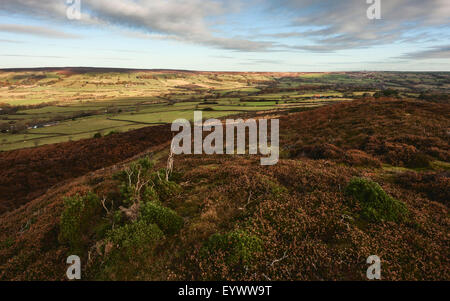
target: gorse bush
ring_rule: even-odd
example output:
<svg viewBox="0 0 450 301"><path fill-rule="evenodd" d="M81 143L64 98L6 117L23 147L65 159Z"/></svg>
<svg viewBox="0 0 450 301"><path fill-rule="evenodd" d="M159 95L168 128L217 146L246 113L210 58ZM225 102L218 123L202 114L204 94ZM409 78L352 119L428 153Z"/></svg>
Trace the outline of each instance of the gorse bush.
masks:
<svg viewBox="0 0 450 301"><path fill-rule="evenodd" d="M109 231L106 235L105 242L105 256L100 259L102 260L97 262L95 267L92 272L96 279L105 280L135 280L143 273L137 273L138 269L151 271L153 267L152 263L152 259L154 255L154 251L158 244L165 236L156 224L149 224L143 221L138 221L133 223L127 224Z"/></svg>
<svg viewBox="0 0 450 301"><path fill-rule="evenodd" d="M147 185L140 192L139 190L139 195L136 195L136 186L144 181L150 180L151 170L155 164L147 157L136 162L131 164L128 169L120 172L114 176L115 179L120 181L121 183L119 188L122 195L124 204L129 204L133 203L135 197L139 197L137 198L152 200L157 198L156 192L154 190L151 184Z"/></svg>
<svg viewBox="0 0 450 301"><path fill-rule="evenodd" d="M104 247L105 258L96 257L92 271L107 279L114 278L114 275L124 275L130 270L122 267L127 264L140 265L148 262L148 258L153 257L157 242L162 240L167 235L174 235L180 231L184 223L183 219L175 211L163 206L160 200L166 200L180 191L181 187L173 181L166 181L165 170L153 171L154 163L147 157L129 165L130 166L123 171L113 176L119 183L120 194L117 194L118 204L112 200L106 207L96 194L90 193L85 196L77 195L64 200L64 210L61 217L59 240L63 243L69 245L74 254L86 254L87 248L96 246L95 241ZM133 215L128 215L129 211Z"/></svg>
<svg viewBox="0 0 450 301"><path fill-rule="evenodd" d="M146 202L141 209L140 219L148 223L153 223L159 226L159 227L165 234L172 235L178 233L183 226L183 219L174 211L159 204L155 202Z"/></svg>
<svg viewBox="0 0 450 301"><path fill-rule="evenodd" d="M243 264L250 264L258 253L262 252L262 240L256 236L248 234L247 232L241 230L237 230L224 234L215 234L211 236L201 249L200 254L204 257L214 256L220 253L224 254L226 264L230 265Z"/></svg>
<svg viewBox="0 0 450 301"><path fill-rule="evenodd" d="M379 184L367 179L359 178L353 178L346 188L345 193L359 203L361 207L361 216L365 219L372 222L391 221L398 222L403 221L406 219L408 212L406 205L402 202L395 199L390 196L383 190Z"/></svg>
<svg viewBox="0 0 450 301"><path fill-rule="evenodd" d="M143 202L154 201L163 201L168 199L177 193L180 192L181 188L178 184L172 181L165 181L165 170L153 171L154 163L150 158L146 157L130 165L128 169L121 172L113 177L121 182L120 189L123 199L124 204L131 204L134 200L134 198L139 197ZM136 191L136 185L140 184L144 181L148 183L140 190L139 195L135 195Z"/></svg>
<svg viewBox="0 0 450 301"><path fill-rule="evenodd" d="M82 236L88 231L92 221L98 215L101 210L101 205L97 196L93 193L89 193L83 197L78 195L64 199L64 210L61 215L59 240L63 243L68 243L73 250L78 250L83 247L83 240Z"/></svg>
<svg viewBox="0 0 450 301"><path fill-rule="evenodd" d="M145 202L149 202L153 201L157 202L159 201L159 197L157 192L154 186L147 185L143 190L142 193L142 200Z"/></svg>
<svg viewBox="0 0 450 301"><path fill-rule="evenodd" d="M118 228L111 230L106 234L105 243L105 256L102 261L97 263L97 269L96 273L98 278L106 280L115 279L134 279L136 276L135 270L139 267L143 267L152 263L149 260L153 255L155 249L158 244L164 237L163 232L154 224L149 224L144 221L137 221L137 222L126 224Z"/></svg>
<svg viewBox="0 0 450 301"><path fill-rule="evenodd" d="M153 184L156 192L160 201L165 201L169 199L181 191L181 187L175 182L170 180L168 181L165 180L165 168L160 170L152 173L151 176L151 181Z"/></svg>
<svg viewBox="0 0 450 301"><path fill-rule="evenodd" d="M142 220L134 223L124 225L124 226L109 231L106 236L106 241L113 243L114 247L118 249L124 249L130 251L137 249L148 248L146 247L154 246L155 243L164 237L163 232L159 229L157 225L153 224L149 224Z"/></svg>

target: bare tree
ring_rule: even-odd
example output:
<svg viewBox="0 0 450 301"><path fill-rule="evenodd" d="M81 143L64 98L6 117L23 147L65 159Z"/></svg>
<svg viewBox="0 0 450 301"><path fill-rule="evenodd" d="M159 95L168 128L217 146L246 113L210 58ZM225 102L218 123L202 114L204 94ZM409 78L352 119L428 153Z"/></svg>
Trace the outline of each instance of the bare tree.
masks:
<svg viewBox="0 0 450 301"><path fill-rule="evenodd" d="M145 179L142 175L142 166L137 164L137 172L135 169L128 167L125 171L127 175L128 179L128 185L132 190L132 197L131 195L132 204L129 208L121 207L119 208L129 219L135 221L138 217L138 215L141 204L141 194L142 188L146 186L150 181ZM136 181L137 182L133 183L133 176L136 176Z"/></svg>

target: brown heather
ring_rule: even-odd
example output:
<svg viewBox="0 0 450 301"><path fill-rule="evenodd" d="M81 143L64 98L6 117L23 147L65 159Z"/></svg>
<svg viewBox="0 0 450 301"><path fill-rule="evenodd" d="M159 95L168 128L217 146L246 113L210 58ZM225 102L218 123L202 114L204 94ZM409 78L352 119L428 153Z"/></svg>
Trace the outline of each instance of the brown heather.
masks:
<svg viewBox="0 0 450 301"><path fill-rule="evenodd" d="M174 173L182 190L164 202L164 206L171 208L184 218L185 223L179 234L164 238L151 253L130 262L122 275L112 274L106 275L107 279L147 280L365 280L367 256L378 255L382 261L382 279L387 280L450 280L449 237L450 222L448 208L449 179L448 175L450 114L448 104L438 104L409 100L381 99L333 105L306 112L287 115L280 119L282 158L276 166L264 167L259 165L259 158L250 156L174 156ZM93 172L61 185L54 186L45 193L19 208L0 216L0 280L64 280L68 248L58 242L59 218L63 209L63 197L91 191L115 200L118 194L118 184L111 176L120 167L107 168ZM405 204L409 213L408 219L401 222L370 222L360 217L361 206L345 194L345 187L353 177L370 179L380 184L386 193ZM233 231L261 239L262 250L251 250L251 258L241 262L230 262L226 249L207 254L202 251L211 235L229 233ZM160 145L167 150L162 156L158 148L148 149L158 161L158 167L164 167L169 144ZM84 274L86 278L97 279L95 271L87 269ZM86 236L89 245L95 245L96 241ZM87 254L80 254L86 267Z"/></svg>

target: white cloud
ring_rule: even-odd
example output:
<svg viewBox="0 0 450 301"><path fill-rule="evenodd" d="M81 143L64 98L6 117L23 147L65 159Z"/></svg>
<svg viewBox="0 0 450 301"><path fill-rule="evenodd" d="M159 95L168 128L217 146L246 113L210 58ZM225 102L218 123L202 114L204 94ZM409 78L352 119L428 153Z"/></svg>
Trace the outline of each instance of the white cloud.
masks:
<svg viewBox="0 0 450 301"><path fill-rule="evenodd" d="M275 8L279 11L288 11L293 20L291 29L296 29L297 31L282 33L280 37L293 37L297 36L309 39L315 44L311 45L299 45L295 48L319 52L353 48L370 47L376 45L388 44L408 39L410 41L419 41L426 37L430 38L430 30L439 27L443 28L447 27L447 40L450 33L448 29L450 17L450 0L381 0L381 20L371 20L367 18L366 12L369 5L365 0L324 0L320 1L306 0L282 0L273 2L271 8ZM303 26L313 27L317 30L302 30Z"/></svg>
<svg viewBox="0 0 450 301"><path fill-rule="evenodd" d="M0 24L0 32L16 33L21 34L28 34L41 36L55 38L78 38L81 36L77 35L71 34L60 31L45 27L38 26L34 26L15 24Z"/></svg>
<svg viewBox="0 0 450 301"><path fill-rule="evenodd" d="M450 59L450 45L442 45L440 46L436 46L429 49L420 51L412 52L406 54L399 57L401 59Z"/></svg>
<svg viewBox="0 0 450 301"><path fill-rule="evenodd" d="M225 15L228 11L234 12L238 10L239 6L237 1L192 0L82 0L82 17L81 22L91 24L113 25L135 31L140 32L141 36L152 38L167 39L172 39L211 46L226 49L245 51L264 51L273 45L268 42L261 42L217 35L212 33L208 19ZM66 13L66 8L64 1L52 0L11 0L0 2L0 11L5 11L23 14L29 14L34 16L59 20L64 20Z"/></svg>
<svg viewBox="0 0 450 301"><path fill-rule="evenodd" d="M131 31L136 37L174 40L230 50L249 51L299 50L313 52L332 52L338 50L370 47L405 41L419 41L436 38L449 38L450 0L382 0L382 20L368 20L366 13L368 5L365 0L254 0L250 4L243 0L81 0L83 16L81 22L88 25L113 26L124 31ZM214 27L219 19L226 22L231 15L239 13L241 9L251 9L256 6L260 8L266 6L271 7L265 13L268 18L276 17L290 21L290 32L281 32L280 28L264 28L272 31L271 35L256 34L243 39L237 34L221 31ZM66 18L66 6L64 0L2 0L0 4L0 13L28 15L37 18L58 20L68 22ZM58 37L64 37L66 34L40 28L35 29L27 28L29 33ZM446 29L446 36L433 36L429 31L438 27ZM290 38L290 44L275 42L284 38ZM295 37L301 37L303 41L294 46ZM236 27L233 32L238 32L240 27ZM14 32L26 30L16 28ZM281 33L272 33L278 29Z"/></svg>

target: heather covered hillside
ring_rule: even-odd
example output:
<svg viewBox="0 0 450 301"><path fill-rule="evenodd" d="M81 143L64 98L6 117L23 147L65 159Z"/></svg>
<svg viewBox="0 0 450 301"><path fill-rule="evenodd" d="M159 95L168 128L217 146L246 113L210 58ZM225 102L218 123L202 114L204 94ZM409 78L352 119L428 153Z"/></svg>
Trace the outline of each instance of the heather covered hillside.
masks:
<svg viewBox="0 0 450 301"><path fill-rule="evenodd" d="M170 144L164 141L149 145L138 157L124 163L94 171L56 186L19 208L0 216L0 280L65 280L66 256L77 254L82 258L83 279L104 280L366 280L367 256L378 255L382 261L383 280L445 280L450 279L449 230L450 106L446 103L388 98L366 99L326 106L303 112L284 112L280 117L280 162L272 167L260 166L258 156L183 155L174 157L174 169L167 181L165 168ZM117 139L113 135L101 139Z"/></svg>
<svg viewBox="0 0 450 301"><path fill-rule="evenodd" d="M57 0L0 1L0 46L0 283L28 281L62 282L115 282L114 288L142 281L147 295L160 291L161 295L204 298L239 296L281 297L309 290L329 292L343 285L346 295L354 295L353 286L368 285L368 292L392 282L414 282L413 286L422 289L420 281L438 282L450 280L450 48L449 0L384 0L288 0L232 0Z"/></svg>
<svg viewBox="0 0 450 301"><path fill-rule="evenodd" d="M66 180L70 180L92 171L118 163L137 155L150 147L160 144L169 140L171 136L170 127L166 126L154 126L124 133L114 133L106 137L46 145L36 148L21 149L16 151L0 152L0 214L17 208L31 200L45 193L47 189Z"/></svg>

